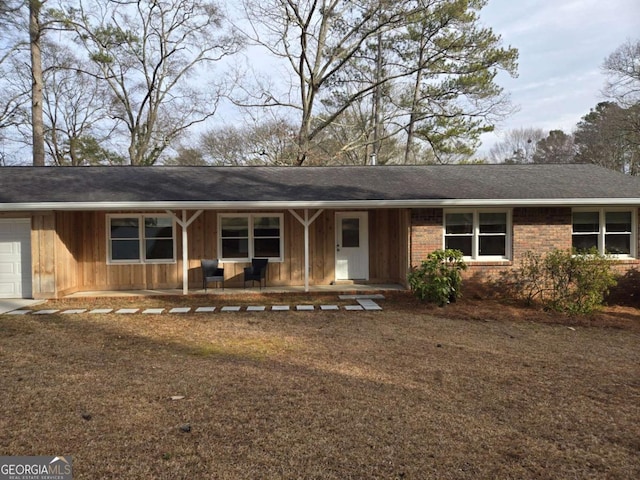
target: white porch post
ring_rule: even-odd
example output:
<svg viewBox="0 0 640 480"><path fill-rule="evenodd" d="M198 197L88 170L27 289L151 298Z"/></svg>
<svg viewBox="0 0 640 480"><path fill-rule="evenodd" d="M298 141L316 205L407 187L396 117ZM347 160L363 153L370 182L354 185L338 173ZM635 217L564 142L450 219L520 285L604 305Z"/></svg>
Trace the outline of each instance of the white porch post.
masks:
<svg viewBox="0 0 640 480"><path fill-rule="evenodd" d="M188 237L187 226L186 210L182 210L182 220L181 224L182 234L182 256L183 266L182 270L183 280L183 295L188 295Z"/></svg>
<svg viewBox="0 0 640 480"><path fill-rule="evenodd" d="M183 295L188 295L188 269L189 265L188 250L188 228L195 219L201 214L203 210L199 210L187 220L187 211L182 209L182 217L181 219L174 213L168 210L166 211L173 217L177 224L179 224L182 230L182 258L183 266L182 270L183 284Z"/></svg>
<svg viewBox="0 0 640 480"><path fill-rule="evenodd" d="M303 225L304 229L304 280L305 292L309 292L309 282L310 260L309 237L309 227L318 217L324 210L320 208L309 220L309 213L308 209L304 209L304 219L299 216L295 211L290 209L289 212Z"/></svg>

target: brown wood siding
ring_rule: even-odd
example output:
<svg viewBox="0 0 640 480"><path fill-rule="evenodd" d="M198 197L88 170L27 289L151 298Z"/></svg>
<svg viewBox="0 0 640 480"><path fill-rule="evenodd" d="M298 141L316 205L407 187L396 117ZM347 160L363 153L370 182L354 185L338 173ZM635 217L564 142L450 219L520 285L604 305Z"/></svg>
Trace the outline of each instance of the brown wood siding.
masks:
<svg viewBox="0 0 640 480"><path fill-rule="evenodd" d="M57 235L56 234L55 215L51 213L37 214L32 215L31 249L32 253L32 294L34 298L48 298L57 296L55 276Z"/></svg>
<svg viewBox="0 0 640 480"><path fill-rule="evenodd" d="M78 286L78 246L80 224L77 220L78 215L73 212L57 212L55 217L56 227L55 266L55 276L56 292L57 296L71 293L77 290Z"/></svg>
<svg viewBox="0 0 640 480"><path fill-rule="evenodd" d="M176 224L176 262L172 264L151 264L107 265L107 212L70 212L56 215L60 238L56 247L59 257L56 267L59 276L56 280L58 291L126 290L182 287L182 232L180 226ZM408 227L408 210L369 210L370 272L371 283L403 282L406 274ZM267 284L273 286L304 285L304 227L286 210L269 213L283 213L284 243L284 261L269 263ZM310 284L330 284L335 279L335 210L324 210L309 229L310 255ZM217 258L218 211L203 211L188 228L189 288L200 288L202 284L200 258ZM243 286L243 270L248 263L223 263L225 271L225 286L233 287ZM47 229L37 234L46 237L38 241L43 248L47 248ZM53 274L53 265L39 264L39 269ZM297 214L304 218L304 211L298 209ZM309 210L309 218L315 214L317 210ZM186 218L190 218L196 211L189 211ZM234 213L251 213L245 211Z"/></svg>
<svg viewBox="0 0 640 480"><path fill-rule="evenodd" d="M406 210L390 209L369 211L370 262L370 283L404 283L407 271L407 242L408 214Z"/></svg>

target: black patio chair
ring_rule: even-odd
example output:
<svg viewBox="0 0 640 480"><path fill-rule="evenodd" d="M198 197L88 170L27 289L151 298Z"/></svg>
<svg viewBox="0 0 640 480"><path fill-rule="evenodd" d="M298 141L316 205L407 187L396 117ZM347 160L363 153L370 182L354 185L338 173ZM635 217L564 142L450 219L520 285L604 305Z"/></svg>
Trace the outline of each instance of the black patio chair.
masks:
<svg viewBox="0 0 640 480"><path fill-rule="evenodd" d="M266 272L268 263L268 259L252 259L252 267L244 267L244 286L246 289L246 281L258 281L260 285L260 290L262 287L262 280L264 280L264 284L266 288Z"/></svg>
<svg viewBox="0 0 640 480"><path fill-rule="evenodd" d="M201 259L201 266L203 278L203 287L206 294L207 288L207 284L210 282L220 282L222 286L222 289L224 289L224 269L218 267L219 261L218 259L210 260L205 259Z"/></svg>

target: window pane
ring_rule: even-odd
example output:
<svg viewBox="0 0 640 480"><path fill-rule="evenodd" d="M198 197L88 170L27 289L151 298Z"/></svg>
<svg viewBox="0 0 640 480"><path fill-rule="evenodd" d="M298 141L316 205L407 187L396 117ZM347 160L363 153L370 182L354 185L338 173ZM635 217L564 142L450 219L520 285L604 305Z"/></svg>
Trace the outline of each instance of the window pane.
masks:
<svg viewBox="0 0 640 480"><path fill-rule="evenodd" d="M110 218L111 237L112 239L117 238L139 238L138 218Z"/></svg>
<svg viewBox="0 0 640 480"><path fill-rule="evenodd" d="M579 233L584 232L599 232L599 212L573 212L573 232Z"/></svg>
<svg viewBox="0 0 640 480"><path fill-rule="evenodd" d="M245 239L222 239L222 258L249 258L248 247L248 239L244 238Z"/></svg>
<svg viewBox="0 0 640 480"><path fill-rule="evenodd" d="M136 240L112 240L111 245L111 260L140 260L140 247L139 242L136 238Z"/></svg>
<svg viewBox="0 0 640 480"><path fill-rule="evenodd" d="M445 216L446 234L469 234L473 233L473 213L450 213Z"/></svg>
<svg viewBox="0 0 640 480"><path fill-rule="evenodd" d="M631 252L631 234L606 234L605 237L605 252L609 254L625 255L629 255Z"/></svg>
<svg viewBox="0 0 640 480"><path fill-rule="evenodd" d="M480 225L480 233L506 233L507 225L506 217L506 213L480 213L479 217Z"/></svg>
<svg viewBox="0 0 640 480"><path fill-rule="evenodd" d="M223 238L228 237L239 237L248 238L249 233L248 222L248 217L223 217L221 220L221 235Z"/></svg>
<svg viewBox="0 0 640 480"><path fill-rule="evenodd" d="M171 260L174 258L173 245L173 239L148 239L145 241L146 253L146 260Z"/></svg>
<svg viewBox="0 0 640 480"><path fill-rule="evenodd" d="M355 248L359 247L359 227L360 223L359 218L346 218L342 220L342 241L341 246L344 248L354 247Z"/></svg>
<svg viewBox="0 0 640 480"><path fill-rule="evenodd" d="M254 256L264 258L274 258L280 257L280 238L260 238L254 240Z"/></svg>
<svg viewBox="0 0 640 480"><path fill-rule="evenodd" d="M254 237L280 237L280 221L279 217L254 217Z"/></svg>
<svg viewBox="0 0 640 480"><path fill-rule="evenodd" d="M459 250L463 252L464 256L472 256L472 236L453 236L451 237L445 237L445 249L455 249Z"/></svg>
<svg viewBox="0 0 640 480"><path fill-rule="evenodd" d="M167 217L145 217L145 238L173 238L173 224L171 219Z"/></svg>
<svg viewBox="0 0 640 480"><path fill-rule="evenodd" d="M576 251L581 252L590 250L592 247L597 249L598 245L598 234L593 234L591 235L572 235L572 246Z"/></svg>
<svg viewBox="0 0 640 480"><path fill-rule="evenodd" d="M632 228L632 223L631 212L606 212L606 232L631 232Z"/></svg>
<svg viewBox="0 0 640 480"><path fill-rule="evenodd" d="M505 241L505 235L488 235L479 237L479 256L506 256Z"/></svg>

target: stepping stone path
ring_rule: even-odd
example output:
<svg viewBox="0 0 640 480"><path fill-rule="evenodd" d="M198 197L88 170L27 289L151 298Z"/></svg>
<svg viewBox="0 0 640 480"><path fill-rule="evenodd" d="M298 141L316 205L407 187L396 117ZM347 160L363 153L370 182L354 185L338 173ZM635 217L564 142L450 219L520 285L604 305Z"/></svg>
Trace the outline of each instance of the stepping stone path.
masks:
<svg viewBox="0 0 640 480"><path fill-rule="evenodd" d="M339 307L336 305L320 305L320 309L323 311L332 311L339 310Z"/></svg>
<svg viewBox="0 0 640 480"><path fill-rule="evenodd" d="M273 305L271 308L272 311L288 311L290 310L290 306L288 305Z"/></svg>
<svg viewBox="0 0 640 480"><path fill-rule="evenodd" d="M365 310L369 311L378 310L382 310L382 307L381 307L375 302L371 299L356 299L357 303Z"/></svg>
<svg viewBox="0 0 640 480"><path fill-rule="evenodd" d="M169 313L187 313L192 309L189 307L177 307L169 310Z"/></svg>
<svg viewBox="0 0 640 480"><path fill-rule="evenodd" d="M194 310L198 313L211 313L215 311L216 309L216 307L199 307Z"/></svg>
<svg viewBox="0 0 640 480"><path fill-rule="evenodd" d="M146 308L140 312L140 308L122 308L115 310L111 308L98 308L90 310L84 309L69 309L61 311L57 309L29 310L23 309L6 312L9 315L24 315L31 314L35 315L66 314L80 314L86 312L90 314L135 314L139 312L143 314L152 314L159 315L167 313L176 314L185 314L192 311L192 307L175 307L168 310L164 308ZM337 311L341 310L350 311L379 311L383 308L373 300L384 299L384 295L374 294L372 295L339 295L340 300L354 300L358 303L354 305L339 306L334 304L320 305L318 310L314 305L305 304L294 306L295 311ZM244 311L251 312L261 312L269 310L274 311L291 311L291 305L273 305L269 307L260 305L251 305L244 307ZM206 306L204 307L197 307L193 311L197 313L214 313L218 308L214 306ZM243 310L242 306L223 306L217 311L224 312L239 312Z"/></svg>
<svg viewBox="0 0 640 480"><path fill-rule="evenodd" d="M221 312L239 312L241 308L240 306L225 306L221 308Z"/></svg>
<svg viewBox="0 0 640 480"><path fill-rule="evenodd" d="M164 310L164 308L149 308L147 309L146 309L141 313L146 314L162 314Z"/></svg>

